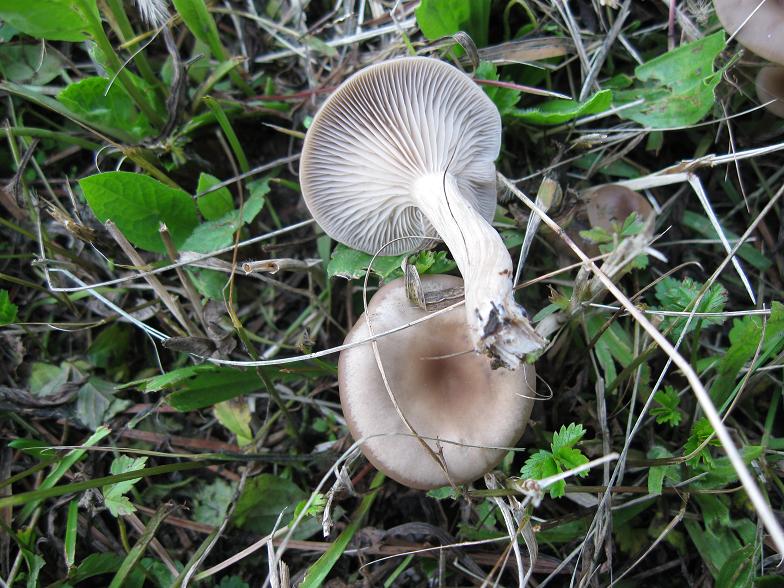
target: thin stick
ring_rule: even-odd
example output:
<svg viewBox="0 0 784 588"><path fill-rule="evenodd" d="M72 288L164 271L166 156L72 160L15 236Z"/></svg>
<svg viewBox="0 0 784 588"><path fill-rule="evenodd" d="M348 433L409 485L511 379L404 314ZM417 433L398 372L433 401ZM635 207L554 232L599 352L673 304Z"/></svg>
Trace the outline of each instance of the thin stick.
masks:
<svg viewBox="0 0 784 588"><path fill-rule="evenodd" d="M163 285L155 276L147 275L145 279L155 292L159 298L183 327L189 335L195 336L197 330L184 313L180 306ZM109 233L118 244L130 261L136 266L142 267L146 265L145 261L126 238L119 230L113 221L107 220L105 225Z"/></svg>
<svg viewBox="0 0 784 588"><path fill-rule="evenodd" d="M689 383L702 409L712 426L760 518L769 533L779 553L784 553L784 531L772 511L751 475L701 381L690 364L650 322L645 316L601 270L564 232L555 221L542 211L522 192L504 176L499 173L498 178L503 184L535 213L565 242L599 279L616 299L681 370ZM750 233L784 193L783 185L761 212L745 233ZM718 270L723 268L732 256L731 254ZM733 249L732 255L738 249L743 239Z"/></svg>

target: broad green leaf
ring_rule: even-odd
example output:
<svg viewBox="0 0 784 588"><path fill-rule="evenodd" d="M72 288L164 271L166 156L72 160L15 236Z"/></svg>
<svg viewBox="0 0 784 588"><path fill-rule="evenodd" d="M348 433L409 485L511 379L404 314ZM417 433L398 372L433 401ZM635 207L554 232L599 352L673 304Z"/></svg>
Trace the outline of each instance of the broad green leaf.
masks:
<svg viewBox="0 0 784 588"><path fill-rule="evenodd" d="M634 358L632 351L632 343L629 335L618 322L613 322L608 328L604 330L596 341L594 348L598 362L602 368L606 382L612 382L617 378L616 362L623 367L628 366ZM587 318L586 324L589 336L593 339L604 325L607 317L595 315Z"/></svg>
<svg viewBox="0 0 784 588"><path fill-rule="evenodd" d="M223 300L223 292L228 282L229 277L226 273L215 270L196 268L192 269L188 267L188 273L190 274L196 288L199 293L206 298L213 300Z"/></svg>
<svg viewBox="0 0 784 588"><path fill-rule="evenodd" d="M713 428L706 417L697 420L693 425L688 439L684 446L683 455L686 456L692 454L699 447L714 433ZM714 436L709 443L695 456L686 462L693 466L698 465L702 460L709 468L713 463L713 459L709 450L711 445L716 446L720 445L719 440Z"/></svg>
<svg viewBox="0 0 784 588"><path fill-rule="evenodd" d="M185 241L181 246L181 250L207 253L229 246L233 242L235 232L245 223L251 222L262 209L265 202L265 195L269 189L267 185L267 190L260 189L251 194L244 203L241 213L239 209L230 211L218 219L205 222L196 227L192 234Z"/></svg>
<svg viewBox="0 0 784 588"><path fill-rule="evenodd" d="M289 480L269 474L263 474L248 481L237 503L233 517L234 523L242 529L264 535L270 533L274 528L279 515L283 513L279 526L286 525L293 517L296 504L307 496L305 492L295 484Z"/></svg>
<svg viewBox="0 0 784 588"><path fill-rule="evenodd" d="M654 466L649 468L648 479L648 490L650 494L656 495L660 495L662 491L664 479L672 474L673 470L678 466L670 465ZM663 447L659 446L653 446L645 456L649 459L658 459L671 457L671 453Z"/></svg>
<svg viewBox="0 0 784 588"><path fill-rule="evenodd" d="M730 529L722 528L710 531L704 528L699 522L686 518L683 522L694 545L713 576L717 577L725 562L736 552L742 548L742 544L734 532Z"/></svg>
<svg viewBox="0 0 784 588"><path fill-rule="evenodd" d="M615 92L615 103L619 106L644 98L645 102L641 105L619 111L619 116L629 119L651 128L664 128L690 125L698 122L711 111L715 102L714 91L721 79L722 72L714 69L714 62L725 46L725 33L721 31L679 47L638 66L634 71L638 84L633 88Z"/></svg>
<svg viewBox="0 0 784 588"><path fill-rule="evenodd" d="M217 220L232 211L234 207L233 198L227 186L198 197L197 202L199 210L204 218L209 221ZM197 193L201 193L222 182L217 178L209 174L202 172L198 180Z"/></svg>
<svg viewBox="0 0 784 588"><path fill-rule="evenodd" d="M209 484L202 484L193 496L193 519L201 523L217 526L221 524L228 510L234 491L234 486L221 478L217 478Z"/></svg>
<svg viewBox="0 0 784 588"><path fill-rule="evenodd" d="M490 10L490 0L423 0L415 12L417 22L422 32L428 40L435 40L462 31L467 32L478 47L487 46Z"/></svg>
<svg viewBox="0 0 784 588"><path fill-rule="evenodd" d="M720 357L716 377L711 387L710 392L713 402L720 406L728 399L733 390L740 371L748 361L752 359L763 335L762 319L755 316L748 316L733 321L733 325L729 334L730 348ZM780 302L774 301L771 308L771 314L765 325L765 340L762 346L762 353L777 353L784 340L784 306Z"/></svg>
<svg viewBox="0 0 784 588"><path fill-rule="evenodd" d="M0 45L0 73L6 79L16 83L41 86L49 83L57 77L62 69L62 63L57 54L51 51L45 51L41 44Z"/></svg>
<svg viewBox="0 0 784 588"><path fill-rule="evenodd" d="M68 381L71 373L71 367L69 363L64 362L59 366L48 364L41 362L33 362L28 385L30 393L36 396L50 396L59 393Z"/></svg>
<svg viewBox="0 0 784 588"><path fill-rule="evenodd" d="M498 109L502 117L514 109L520 98L521 91L519 90L497 86L483 84L482 88L488 97L491 99ZM475 73L476 78L486 80L499 81L499 76L496 65L490 62L482 61Z"/></svg>
<svg viewBox="0 0 784 588"><path fill-rule="evenodd" d="M126 357L130 347L133 330L129 325L121 323L115 323L101 330L95 338L87 351L87 357L94 366L111 371L118 366L124 366Z"/></svg>
<svg viewBox="0 0 784 588"><path fill-rule="evenodd" d="M125 495L141 478L137 478L108 485L103 487L104 503L112 515L116 517L133 513L136 510ZM132 458L126 455L121 455L113 460L110 469L111 474L118 474L140 470L145 467L147 457Z"/></svg>
<svg viewBox="0 0 784 588"><path fill-rule="evenodd" d="M73 0L0 0L0 19L22 32L33 37L41 39L77 42L87 39L83 20L73 7ZM89 5L97 12L94 0Z"/></svg>
<svg viewBox="0 0 784 588"><path fill-rule="evenodd" d="M197 225L196 205L188 194L180 190L167 186L148 176L127 172L107 172L80 179L79 183L94 214L102 222L112 219L130 242L139 248L155 252L166 252L159 231L160 224L165 223L172 237L175 247L179 248Z"/></svg>
<svg viewBox="0 0 784 588"><path fill-rule="evenodd" d="M754 579L756 575L754 554L756 547L755 545L745 545L728 557L720 569L716 582L716 586L723 588L748 588L752 586Z"/></svg>
<svg viewBox="0 0 784 588"><path fill-rule="evenodd" d="M132 404L129 400L115 398L115 389L114 384L94 376L81 386L77 394L76 414L80 421L90 429L95 430L103 424L107 423L115 415Z"/></svg>
<svg viewBox="0 0 784 588"><path fill-rule="evenodd" d="M579 117L604 112L610 108L613 97L611 90L601 90L583 102L572 100L555 99L546 101L531 108L510 110L509 115L514 118L530 124L541 125L554 125L564 123Z"/></svg>
<svg viewBox="0 0 784 588"><path fill-rule="evenodd" d="M4 289L0 289L0 326L4 326L16 322L18 314L17 313L18 309L17 305L11 303L8 291Z"/></svg>
<svg viewBox="0 0 784 588"><path fill-rule="evenodd" d="M57 97L58 101L71 111L91 123L111 127L125 131L140 140L151 135L155 132L146 116L138 111L132 99L118 82L110 85L110 80L102 77L90 77L69 85L59 93Z"/></svg>
<svg viewBox="0 0 784 588"><path fill-rule="evenodd" d="M175 8L190 31L198 40L210 47L214 57L220 61L226 61L226 55L221 45L217 27L205 4L204 0L172 0Z"/></svg>
<svg viewBox="0 0 784 588"><path fill-rule="evenodd" d="M221 402L215 405L214 410L215 415L219 422L237 437L237 444L241 447L253 442L253 434L250 426L251 414L247 401L244 399L234 399L227 401Z"/></svg>

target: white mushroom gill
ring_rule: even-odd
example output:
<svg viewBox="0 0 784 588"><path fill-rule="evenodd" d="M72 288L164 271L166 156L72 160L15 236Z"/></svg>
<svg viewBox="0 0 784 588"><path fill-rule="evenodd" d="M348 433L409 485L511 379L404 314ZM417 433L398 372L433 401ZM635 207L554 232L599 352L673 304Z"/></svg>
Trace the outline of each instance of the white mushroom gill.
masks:
<svg viewBox="0 0 784 588"><path fill-rule="evenodd" d="M302 155L300 175L304 198L317 223L335 240L368 253L399 254L432 247L439 236L449 248L465 280L466 312L476 350L491 356L500 365L514 369L525 355L542 348L544 341L536 335L513 297L512 261L499 235L489 223L496 208L495 167L501 144L501 118L494 104L464 73L445 63L431 58L413 57L393 60L368 67L348 79L330 96L314 119L306 137Z"/></svg>

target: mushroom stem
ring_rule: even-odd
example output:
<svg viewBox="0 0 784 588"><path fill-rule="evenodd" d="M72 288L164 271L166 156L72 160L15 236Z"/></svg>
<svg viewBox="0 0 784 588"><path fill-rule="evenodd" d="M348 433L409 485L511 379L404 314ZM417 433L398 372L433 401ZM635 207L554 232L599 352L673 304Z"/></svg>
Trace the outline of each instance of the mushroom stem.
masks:
<svg viewBox="0 0 784 588"><path fill-rule="evenodd" d="M412 189L412 195L417 205L449 248L463 277L467 320L475 349L491 357L495 365L515 369L527 354L535 353L544 347L545 341L532 328L523 309L514 301L512 275L512 260L500 236L461 193L456 178L448 173L427 175L416 181Z"/></svg>

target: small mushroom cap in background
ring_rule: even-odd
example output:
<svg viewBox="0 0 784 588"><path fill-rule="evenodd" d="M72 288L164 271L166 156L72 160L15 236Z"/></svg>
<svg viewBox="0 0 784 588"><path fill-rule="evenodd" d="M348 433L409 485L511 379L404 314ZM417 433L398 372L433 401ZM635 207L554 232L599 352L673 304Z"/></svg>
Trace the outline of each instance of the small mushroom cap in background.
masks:
<svg viewBox="0 0 784 588"><path fill-rule="evenodd" d="M778 0L714 0L716 13L725 30L737 40L742 45L756 54L774 63L784 65L784 2Z"/></svg>
<svg viewBox="0 0 784 588"><path fill-rule="evenodd" d="M448 172L456 177L461 193L486 220L492 219L496 205L494 160L500 155L501 121L497 108L467 75L449 64L427 57L404 57L369 66L350 77L330 96L315 116L304 142L300 170L300 178L304 199L315 220L332 239L373 255L391 241L402 238L383 249L383 255L395 255L433 246L435 240L410 237L415 234L438 239L437 233L412 200L411 189L415 181L429 174ZM434 192L434 199L444 196Z"/></svg>
<svg viewBox="0 0 784 588"><path fill-rule="evenodd" d="M760 69L756 78L755 86L758 98L761 104L771 103L766 105L766 109L779 117L784 118L784 67L774 66L768 66Z"/></svg>
<svg viewBox="0 0 784 588"><path fill-rule="evenodd" d="M528 422L535 394L535 369L528 363L515 370L492 369L490 358L473 353L462 353L472 348L463 308L456 308L432 319L377 340L379 353L392 391L403 414L422 437L442 440L440 447L432 440L426 441L435 452L442 451L453 483L468 483L480 477L497 465L506 453L504 449L489 449L484 447L513 447L520 438ZM446 485L450 482L434 459L409 432L394 407L384 386L370 343L342 351L339 361L340 404L354 440L375 436L362 444L363 453L375 467L393 479L412 488L429 489ZM388 283L375 294L367 308L375 334L406 324L429 314L407 300L403 280ZM422 285L426 291L462 288L463 281L456 276L423 276ZM370 336L364 313L345 339L347 344ZM425 358L459 354L441 360Z"/></svg>
<svg viewBox="0 0 784 588"><path fill-rule="evenodd" d="M625 221L632 212L636 212L639 218L644 221L654 213L653 209L649 202L640 194L624 186L609 184L589 191L585 197L587 215L591 227L600 227L608 231L613 230L613 224L620 225Z"/></svg>

